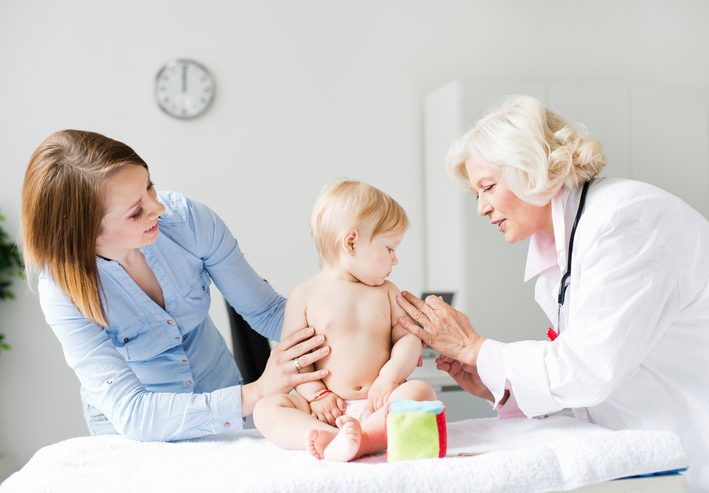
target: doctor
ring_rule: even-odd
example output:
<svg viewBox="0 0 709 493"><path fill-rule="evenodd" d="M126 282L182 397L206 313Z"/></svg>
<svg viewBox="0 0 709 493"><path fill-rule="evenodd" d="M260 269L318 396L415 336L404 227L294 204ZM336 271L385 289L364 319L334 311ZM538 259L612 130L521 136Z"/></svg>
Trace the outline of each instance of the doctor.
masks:
<svg viewBox="0 0 709 493"><path fill-rule="evenodd" d="M466 391L491 401L501 416L539 416L572 407L576 415L610 428L666 429L679 435L690 458L689 478L694 485L709 485L709 372L705 371L709 350L709 222L679 198L653 186L629 180L596 178L607 162L601 144L531 97L510 97L452 145L447 158L449 170L476 198L478 212L511 243L530 239L525 280L537 276L535 298L553 325L548 341L499 342L481 337L466 316L434 296L421 300L404 291L398 301L419 326L400 318L401 324L441 353L436 367L449 373Z"/></svg>

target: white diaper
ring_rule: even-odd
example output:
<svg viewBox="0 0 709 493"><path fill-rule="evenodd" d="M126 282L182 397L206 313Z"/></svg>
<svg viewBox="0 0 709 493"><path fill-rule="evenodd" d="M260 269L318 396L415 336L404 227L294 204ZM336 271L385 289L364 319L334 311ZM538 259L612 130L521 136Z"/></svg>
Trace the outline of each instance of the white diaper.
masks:
<svg viewBox="0 0 709 493"><path fill-rule="evenodd" d="M369 410L368 403L368 399L358 399L354 400L346 400L345 402L346 404L345 415L353 417L361 422L368 418L371 414Z"/></svg>

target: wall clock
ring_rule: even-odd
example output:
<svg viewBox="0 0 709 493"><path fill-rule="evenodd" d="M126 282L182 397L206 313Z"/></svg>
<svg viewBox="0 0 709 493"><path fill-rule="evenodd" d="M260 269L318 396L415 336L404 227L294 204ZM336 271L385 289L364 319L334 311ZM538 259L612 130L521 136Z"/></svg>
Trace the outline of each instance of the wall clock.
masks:
<svg viewBox="0 0 709 493"><path fill-rule="evenodd" d="M202 65L195 61L187 59L175 59L169 61L161 68L156 77L155 84L155 94L159 107L170 116L181 119L191 119L203 114L210 106L214 98L215 88L214 79L209 71Z"/></svg>

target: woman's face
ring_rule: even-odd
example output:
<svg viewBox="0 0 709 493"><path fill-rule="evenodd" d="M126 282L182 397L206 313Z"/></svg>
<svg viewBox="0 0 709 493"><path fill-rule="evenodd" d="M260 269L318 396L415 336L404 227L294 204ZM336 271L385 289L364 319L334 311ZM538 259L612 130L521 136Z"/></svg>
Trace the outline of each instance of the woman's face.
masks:
<svg viewBox="0 0 709 493"><path fill-rule="evenodd" d="M502 178L500 168L484 162L474 161L470 157L464 163L472 190L477 199L477 207L479 215L488 217L491 224L497 228L504 236L507 243L514 243L527 239L534 233L541 232L553 233L551 209L551 203L538 207L523 201L508 188Z"/></svg>
<svg viewBox="0 0 709 493"><path fill-rule="evenodd" d="M116 172L107 182L104 194L106 213L102 221L101 231L96 241L97 251L100 255L114 259L119 258L127 252L141 247L156 241L158 234L158 218L166 208L156 200L156 192L150 180L148 172L142 165L128 165Z"/></svg>

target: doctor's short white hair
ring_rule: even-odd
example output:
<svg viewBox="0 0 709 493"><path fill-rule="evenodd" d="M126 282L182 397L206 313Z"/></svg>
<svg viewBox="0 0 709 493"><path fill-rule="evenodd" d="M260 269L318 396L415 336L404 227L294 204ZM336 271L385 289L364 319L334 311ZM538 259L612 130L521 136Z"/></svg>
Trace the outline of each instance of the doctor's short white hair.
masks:
<svg viewBox="0 0 709 493"><path fill-rule="evenodd" d="M523 201L539 206L547 204L561 187L575 188L597 176L605 167L607 160L602 144L588 135L583 129L547 108L537 99L527 96L512 96L505 99L493 110L477 122L475 126L452 144L445 159L449 174L467 190L471 189L465 165L467 158L500 167L505 184Z"/></svg>

